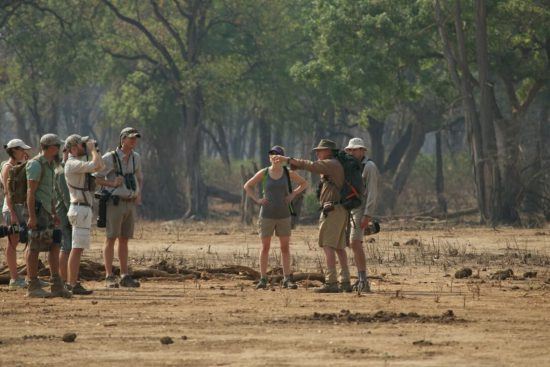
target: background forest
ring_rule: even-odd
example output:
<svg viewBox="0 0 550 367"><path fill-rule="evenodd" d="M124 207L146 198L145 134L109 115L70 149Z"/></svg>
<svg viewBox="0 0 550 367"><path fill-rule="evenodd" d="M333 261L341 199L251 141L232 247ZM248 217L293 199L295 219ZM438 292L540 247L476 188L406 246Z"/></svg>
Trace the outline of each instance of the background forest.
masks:
<svg viewBox="0 0 550 367"><path fill-rule="evenodd" d="M63 138L72 133L94 136L104 151L115 147L121 127L133 126L144 132L139 150L144 160L145 186L142 216L157 219L222 215L212 209L221 202L240 203L242 179L254 165L267 165L267 152L274 143L286 147L290 156L312 158L311 149L320 138L331 138L343 147L350 137L358 136L367 140L370 154L384 177L379 213L388 216L417 214L442 215L459 212L479 213L480 222L490 225L505 224L540 225L550 218L550 68L550 4L542 0L192 0L0 0L0 141L18 137L36 147L40 134L56 132ZM305 199L305 212L315 212L313 189Z"/></svg>

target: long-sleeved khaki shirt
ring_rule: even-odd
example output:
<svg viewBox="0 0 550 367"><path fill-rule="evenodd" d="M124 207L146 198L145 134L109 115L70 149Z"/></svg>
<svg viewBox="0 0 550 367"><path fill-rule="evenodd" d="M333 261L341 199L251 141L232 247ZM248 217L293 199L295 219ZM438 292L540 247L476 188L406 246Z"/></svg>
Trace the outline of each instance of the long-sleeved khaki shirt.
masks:
<svg viewBox="0 0 550 367"><path fill-rule="evenodd" d="M361 163L365 166L362 173L363 180L365 184L366 189L364 195L364 215L372 217L376 214L376 209L379 192L379 179L380 175L376 165L372 160L368 160L365 156Z"/></svg>
<svg viewBox="0 0 550 367"><path fill-rule="evenodd" d="M291 162L292 167L309 171L315 173L320 174L323 179L323 184L320 195L320 203L322 204L326 202L340 202L340 192L344 184L344 170L341 164L335 158L313 161L297 159L293 158Z"/></svg>

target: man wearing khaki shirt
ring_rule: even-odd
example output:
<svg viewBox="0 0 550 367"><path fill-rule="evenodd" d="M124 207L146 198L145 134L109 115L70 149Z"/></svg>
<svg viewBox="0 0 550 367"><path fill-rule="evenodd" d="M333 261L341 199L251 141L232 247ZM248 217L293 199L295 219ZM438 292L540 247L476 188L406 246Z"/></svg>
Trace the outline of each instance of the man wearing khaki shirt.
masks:
<svg viewBox="0 0 550 367"><path fill-rule="evenodd" d="M92 173L100 171L104 167L101 156L96 149L94 140L74 134L68 137L65 142L65 148L69 153L69 157L65 163L64 170L66 182L69 189L70 201L70 205L67 213L67 217L72 227L72 240L70 253L68 263L68 287L73 294L84 295L89 295L93 291L85 289L78 281L78 277L81 255L84 250L90 248L90 231L92 223L93 183ZM91 161L87 160L89 155L91 155Z"/></svg>
<svg viewBox="0 0 550 367"><path fill-rule="evenodd" d="M361 138L351 138L345 150L347 153L353 156L360 161L363 167L362 177L366 189L362 201L362 205L358 208L352 210L351 214L354 220L351 227L350 240L350 244L353 251L359 278L353 287L357 292L370 292L370 286L367 278L366 269L366 259L363 244L364 228L369 225L375 213L378 196L378 192L379 172L374 162L366 156L367 148Z"/></svg>
<svg viewBox="0 0 550 367"><path fill-rule="evenodd" d="M315 291L319 293L335 293L345 290L351 289L349 270L346 251L346 228L348 221L348 212L341 204L340 192L344 184L345 177L343 167L333 154L338 150L334 141L323 139L314 150L317 156L316 162L279 156L277 159L289 164L292 169L302 169L321 175L321 186L319 194L319 200L322 210L319 222L319 246L323 248L327 264L327 269L324 286ZM336 255L341 265L340 278L340 288L338 284L336 270Z"/></svg>
<svg viewBox="0 0 550 367"><path fill-rule="evenodd" d="M104 250L104 256L106 275L106 286L110 288L127 287L139 287L140 283L131 277L128 270L128 240L133 237L136 217L136 205L141 205L141 193L143 182L140 155L134 151L141 135L137 129L127 127L122 130L120 136L120 144L115 151L107 153L103 157L105 169L96 174L97 183L110 193L111 197L107 202L106 233L106 238ZM114 244L118 238L118 251L121 273L120 283L113 273L112 266L114 255Z"/></svg>

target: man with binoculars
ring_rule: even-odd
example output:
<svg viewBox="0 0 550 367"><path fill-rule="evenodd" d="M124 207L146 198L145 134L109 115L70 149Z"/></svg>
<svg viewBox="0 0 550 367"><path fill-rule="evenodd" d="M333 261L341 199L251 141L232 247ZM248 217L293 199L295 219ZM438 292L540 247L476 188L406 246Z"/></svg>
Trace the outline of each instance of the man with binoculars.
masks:
<svg viewBox="0 0 550 367"><path fill-rule="evenodd" d="M68 288L73 294L84 295L92 294L92 291L85 289L78 281L78 276L81 256L84 249L90 249L90 231L93 215L92 211L93 195L95 188L95 184L94 179L91 174L99 171L104 168L103 160L97 149L97 143L92 139L74 134L68 137L65 142L65 149L69 155L64 168L66 182L69 190L70 200L70 204L67 214L68 220L72 227L72 244L68 262L68 276L67 278ZM91 159L89 162L89 155L91 155Z"/></svg>
<svg viewBox="0 0 550 367"><path fill-rule="evenodd" d="M104 250L104 256L106 275L106 286L110 288L127 287L139 287L140 283L131 277L128 270L128 240L133 237L136 214L136 205L141 205L142 175L140 155L134 151L141 136L140 132L135 128L127 127L122 130L120 136L120 143L116 150L105 154L103 158L105 169L96 174L97 183L102 186L100 201L100 217L98 221L98 226L104 225L106 229L106 240ZM115 276L112 269L114 254L114 244L118 237L118 251L121 273L120 282ZM101 205L106 210L104 219L102 215Z"/></svg>

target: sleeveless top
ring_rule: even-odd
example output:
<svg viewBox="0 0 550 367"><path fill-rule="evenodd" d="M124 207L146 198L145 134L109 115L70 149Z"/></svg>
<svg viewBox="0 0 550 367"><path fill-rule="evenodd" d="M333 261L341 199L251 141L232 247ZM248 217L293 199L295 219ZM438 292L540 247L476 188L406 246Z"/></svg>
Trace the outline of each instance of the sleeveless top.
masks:
<svg viewBox="0 0 550 367"><path fill-rule="evenodd" d="M260 218L277 219L283 219L291 216L289 206L285 199L289 195L288 182L286 175L284 171L280 178L275 180L270 175L268 169L267 176L261 181L262 187L263 195L268 201L267 205L262 205L259 216Z"/></svg>

